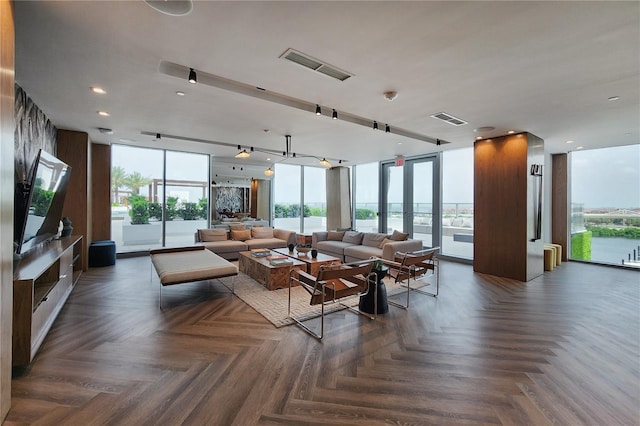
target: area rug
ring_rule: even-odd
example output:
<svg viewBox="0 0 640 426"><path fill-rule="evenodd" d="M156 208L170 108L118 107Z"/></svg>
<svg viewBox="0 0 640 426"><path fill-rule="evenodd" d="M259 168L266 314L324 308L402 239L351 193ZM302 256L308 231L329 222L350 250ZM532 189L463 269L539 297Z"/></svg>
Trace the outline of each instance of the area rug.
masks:
<svg viewBox="0 0 640 426"><path fill-rule="evenodd" d="M261 284L241 272L235 278L235 295L254 309L278 328L295 323L292 319L288 317L288 288L269 291ZM291 292L291 314L297 318L306 319L320 315L321 307L317 305L310 305L310 295L302 287L292 287ZM388 295L392 295L404 290L400 286L387 280L385 281ZM339 303L325 304L325 313L334 312L346 308ZM345 305L356 306L360 299L355 296L346 300ZM225 284L230 284L230 278L224 278Z"/></svg>

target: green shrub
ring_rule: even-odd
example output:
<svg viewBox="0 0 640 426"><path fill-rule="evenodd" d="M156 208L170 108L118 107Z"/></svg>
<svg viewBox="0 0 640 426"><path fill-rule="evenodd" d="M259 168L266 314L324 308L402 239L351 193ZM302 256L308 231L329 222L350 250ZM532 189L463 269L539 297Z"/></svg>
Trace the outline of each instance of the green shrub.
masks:
<svg viewBox="0 0 640 426"><path fill-rule="evenodd" d="M178 198L170 196L166 198L165 221L171 221L177 216L178 212L177 206L178 202Z"/></svg>
<svg viewBox="0 0 640 426"><path fill-rule="evenodd" d="M326 217L326 209L318 207L313 207L309 208L309 215L307 216L322 217Z"/></svg>
<svg viewBox="0 0 640 426"><path fill-rule="evenodd" d="M375 216L376 212L373 210L365 208L356 208L356 219L363 220L369 219L373 219L377 216Z"/></svg>
<svg viewBox="0 0 640 426"><path fill-rule="evenodd" d="M197 204L192 202L186 202L188 203L183 203L178 212L181 217L185 220L197 220L200 216L200 210Z"/></svg>
<svg viewBox="0 0 640 426"><path fill-rule="evenodd" d="M572 234L571 239L571 258L579 260L591 260L591 247L592 231L587 231L574 234Z"/></svg>
<svg viewBox="0 0 640 426"><path fill-rule="evenodd" d="M200 198L198 202L199 217L206 219L208 215L208 203L207 198Z"/></svg>
<svg viewBox="0 0 640 426"><path fill-rule="evenodd" d="M161 220L162 218L162 207L160 203L156 202L149 202L149 214L150 218L153 218L157 220Z"/></svg>
<svg viewBox="0 0 640 426"><path fill-rule="evenodd" d="M587 229L591 232L593 237L614 237L634 239L640 239L640 228L631 227L621 228L612 228L604 227L588 226Z"/></svg>
<svg viewBox="0 0 640 426"><path fill-rule="evenodd" d="M136 195L131 195L128 199L131 207L129 211L129 214L131 218L131 224L149 224L149 203L144 196Z"/></svg>

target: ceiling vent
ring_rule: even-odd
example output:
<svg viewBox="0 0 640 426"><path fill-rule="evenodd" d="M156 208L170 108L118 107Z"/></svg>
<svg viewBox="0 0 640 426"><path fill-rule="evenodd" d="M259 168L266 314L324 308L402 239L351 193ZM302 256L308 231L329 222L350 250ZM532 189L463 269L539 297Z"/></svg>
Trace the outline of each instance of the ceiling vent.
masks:
<svg viewBox="0 0 640 426"><path fill-rule="evenodd" d="M310 69L342 81L344 81L353 76L353 74L347 72L303 53L292 49L288 49L279 57L283 58Z"/></svg>
<svg viewBox="0 0 640 426"><path fill-rule="evenodd" d="M444 121L452 125L457 126L467 124L467 122L444 112L440 112L435 114L431 115L431 117Z"/></svg>

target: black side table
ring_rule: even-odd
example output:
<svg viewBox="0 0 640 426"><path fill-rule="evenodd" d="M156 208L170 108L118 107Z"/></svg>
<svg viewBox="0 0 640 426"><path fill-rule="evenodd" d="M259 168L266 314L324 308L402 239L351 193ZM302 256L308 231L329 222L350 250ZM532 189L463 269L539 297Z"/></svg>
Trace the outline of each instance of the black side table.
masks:
<svg viewBox="0 0 640 426"><path fill-rule="evenodd" d="M359 305L359 309L364 312L372 314L375 314L374 286L377 286L377 314L383 314L387 313L389 309L388 306L386 287L382 279L388 274L388 266L382 266L381 268L372 270L375 274L377 278L370 280L370 285L371 287L368 293L360 297Z"/></svg>

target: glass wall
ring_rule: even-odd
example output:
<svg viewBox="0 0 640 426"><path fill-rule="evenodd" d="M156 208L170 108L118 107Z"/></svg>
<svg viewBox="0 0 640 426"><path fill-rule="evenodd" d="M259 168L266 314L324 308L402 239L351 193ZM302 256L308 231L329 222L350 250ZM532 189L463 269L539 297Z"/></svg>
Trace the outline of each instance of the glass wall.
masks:
<svg viewBox="0 0 640 426"><path fill-rule="evenodd" d="M442 235L441 254L468 259L473 259L473 230L474 218L473 214L474 182L474 153L473 148L466 148L457 150L443 151L442 156L442 195L443 199L442 212Z"/></svg>
<svg viewBox="0 0 640 426"><path fill-rule="evenodd" d="M207 226L206 214L208 207L208 156L204 155L118 145L113 145L111 163L112 237L119 253L148 250L166 245L181 245L193 243L195 230ZM166 160L166 183L164 179L165 171Z"/></svg>
<svg viewBox="0 0 640 426"><path fill-rule="evenodd" d="M275 164L273 181L274 183L274 194L273 198L274 202L274 218L273 223L275 228L291 230L299 232L301 227L300 218L301 190L301 166L284 164Z"/></svg>
<svg viewBox="0 0 640 426"><path fill-rule="evenodd" d="M310 234L315 231L326 231L326 169L323 168L303 166L304 179L303 204L303 233Z"/></svg>
<svg viewBox="0 0 640 426"><path fill-rule="evenodd" d="M631 145L618 147L572 152L570 156L571 219L570 258L580 260L611 264L623 264L630 267L640 267L640 145Z"/></svg>
<svg viewBox="0 0 640 426"><path fill-rule="evenodd" d="M357 165L352 168L354 176L354 186L355 224L355 229L362 232L378 232L379 224L378 220L379 184L379 165L377 162L367 164Z"/></svg>

